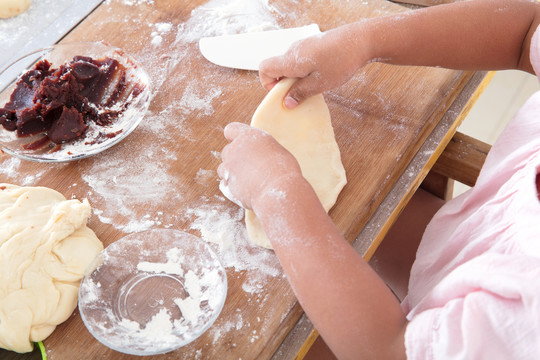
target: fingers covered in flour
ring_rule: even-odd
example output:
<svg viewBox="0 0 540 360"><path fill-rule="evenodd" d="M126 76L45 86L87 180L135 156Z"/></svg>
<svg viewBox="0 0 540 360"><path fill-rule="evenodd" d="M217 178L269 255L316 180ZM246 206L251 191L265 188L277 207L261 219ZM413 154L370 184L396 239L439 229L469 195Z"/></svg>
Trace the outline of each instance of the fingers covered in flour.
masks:
<svg viewBox="0 0 540 360"><path fill-rule="evenodd" d="M239 205L252 210L254 205L261 196L272 187L278 186L283 179L291 177L302 178L301 170L294 156L284 148L269 134L259 129L240 123L232 123L226 126L224 132L225 138L231 142L222 149L222 163L218 168L218 175L221 179L220 189L227 198Z"/></svg>
<svg viewBox="0 0 540 360"><path fill-rule="evenodd" d="M284 99L283 103L286 108L292 109L309 97L340 86L350 79L356 71L368 61L367 53L361 43L357 42L358 36L354 36L354 28L359 25L351 25L334 29L319 35L313 36L293 44L284 55L264 60L259 67L259 77L262 85L269 91L280 79L287 77L300 79L291 87Z"/></svg>

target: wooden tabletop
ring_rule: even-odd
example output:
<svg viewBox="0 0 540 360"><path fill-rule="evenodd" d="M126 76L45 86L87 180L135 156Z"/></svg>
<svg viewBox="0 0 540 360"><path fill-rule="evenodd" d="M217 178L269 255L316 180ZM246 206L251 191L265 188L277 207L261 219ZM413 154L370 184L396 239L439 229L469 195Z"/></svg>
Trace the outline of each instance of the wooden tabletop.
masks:
<svg viewBox="0 0 540 360"><path fill-rule="evenodd" d="M259 84L257 73L218 67L205 60L198 51L197 41L201 36L218 35L226 29L248 30L249 19L290 27L318 23L322 31L364 18L409 10L383 0L348 1L324 0L309 3L278 0L268 5L250 0L239 9L237 2L216 1L140 0L110 0L102 4L61 41L103 41L123 49L141 63L152 79L154 94L149 111L138 128L118 145L98 155L71 163L47 164L24 161L5 155L0 158L0 181L22 185L52 187L67 197L88 198L94 210L89 224L106 246L130 233L153 228L169 228L187 231L209 242L226 266L229 286L226 303L219 318L208 331L192 343L174 352L152 357L136 357L116 352L99 343L86 329L77 310L44 341L49 359L270 359L274 355L303 314L272 250L250 247L243 223L243 211L225 199L219 191L216 170L224 144L223 127L231 121L250 122L252 114L267 92ZM404 176L415 184L425 175L426 166L416 169L409 164L445 117L451 124L436 145L442 145L459 122L461 110L449 117L448 112L458 99L467 103L481 79L475 73L433 68L403 67L370 63L341 88L325 93L348 181L330 215L346 238L352 243L385 202L385 198ZM399 210L414 189L410 185L390 206L390 214ZM378 231L367 240L371 252L385 231ZM385 229L395 216L388 215L373 226ZM426 164L436 157L437 151L428 150Z"/></svg>

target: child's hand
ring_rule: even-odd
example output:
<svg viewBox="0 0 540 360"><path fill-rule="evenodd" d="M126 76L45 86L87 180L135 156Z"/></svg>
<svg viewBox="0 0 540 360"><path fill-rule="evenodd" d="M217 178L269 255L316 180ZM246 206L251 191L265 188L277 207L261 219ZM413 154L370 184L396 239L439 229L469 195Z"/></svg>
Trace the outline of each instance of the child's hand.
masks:
<svg viewBox="0 0 540 360"><path fill-rule="evenodd" d="M260 64L259 75L262 84L268 91L283 77L300 78L291 88L283 102L286 108L293 108L299 103L311 96L342 85L362 66L366 63L368 59L364 50L358 50L359 37L354 35L353 28L360 25L353 24L331 30L321 35L316 35L296 43L282 56L267 59Z"/></svg>
<svg viewBox="0 0 540 360"><path fill-rule="evenodd" d="M248 209L253 209L258 199L268 191L273 189L284 190L283 186L290 184L294 180L304 181L297 160L269 134L259 129L240 123L231 123L225 127L224 135L231 142L223 148L221 155L223 163L217 169L218 175L221 179L220 189L227 198L239 205Z"/></svg>

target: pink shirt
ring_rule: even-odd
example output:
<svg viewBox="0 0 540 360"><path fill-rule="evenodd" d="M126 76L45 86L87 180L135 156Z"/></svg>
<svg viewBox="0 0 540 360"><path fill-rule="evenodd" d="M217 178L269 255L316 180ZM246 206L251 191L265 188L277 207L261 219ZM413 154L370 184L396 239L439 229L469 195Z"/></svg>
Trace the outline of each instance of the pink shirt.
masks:
<svg viewBox="0 0 540 360"><path fill-rule="evenodd" d="M412 268L408 295L402 305L410 322L406 331L405 342L408 359L540 359L540 206L535 181L540 169L540 91L532 96L511 121L490 151L475 187L466 193L447 203L434 217L427 228L417 253L417 258ZM540 27L531 41L531 61L536 73L540 75Z"/></svg>

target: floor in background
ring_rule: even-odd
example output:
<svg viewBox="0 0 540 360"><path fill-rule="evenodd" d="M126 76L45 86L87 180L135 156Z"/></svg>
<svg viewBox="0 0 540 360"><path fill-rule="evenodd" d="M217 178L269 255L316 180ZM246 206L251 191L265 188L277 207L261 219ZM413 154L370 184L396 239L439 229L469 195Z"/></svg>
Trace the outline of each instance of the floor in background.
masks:
<svg viewBox="0 0 540 360"><path fill-rule="evenodd" d="M471 111L458 130L463 133L490 144L493 144L509 121L513 118L517 111L534 92L540 90L540 86L537 77L527 73L515 70L498 71L474 105ZM465 185L455 182L454 196L461 194L469 188Z"/></svg>

